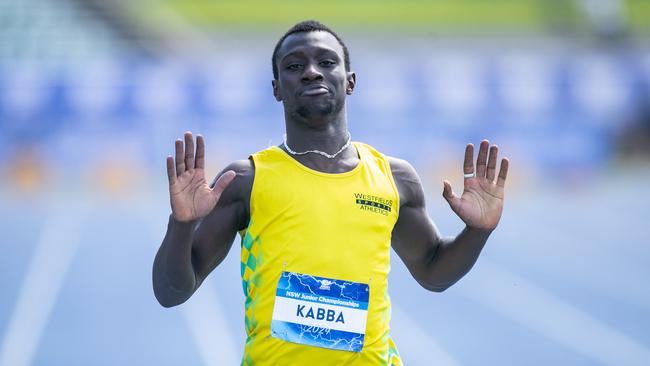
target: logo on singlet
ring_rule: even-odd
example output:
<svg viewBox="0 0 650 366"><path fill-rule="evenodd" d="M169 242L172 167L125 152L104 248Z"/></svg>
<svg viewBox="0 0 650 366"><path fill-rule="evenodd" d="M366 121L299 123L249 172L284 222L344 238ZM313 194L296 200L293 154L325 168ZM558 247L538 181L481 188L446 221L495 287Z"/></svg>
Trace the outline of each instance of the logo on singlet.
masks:
<svg viewBox="0 0 650 366"><path fill-rule="evenodd" d="M358 206L360 210L373 212L381 214L386 216L392 211L393 200L380 197L374 195L370 195L359 193L355 193L355 202Z"/></svg>

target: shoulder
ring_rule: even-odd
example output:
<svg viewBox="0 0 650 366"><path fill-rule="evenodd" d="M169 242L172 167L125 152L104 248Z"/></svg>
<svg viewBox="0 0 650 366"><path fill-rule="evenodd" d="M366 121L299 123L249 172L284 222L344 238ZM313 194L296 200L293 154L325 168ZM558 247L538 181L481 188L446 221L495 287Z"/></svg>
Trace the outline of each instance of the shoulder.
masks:
<svg viewBox="0 0 650 366"><path fill-rule="evenodd" d="M400 198L400 206L415 206L424 205L424 194L420 178L415 169L410 163L405 160L393 157L387 156L393 178L397 187Z"/></svg>
<svg viewBox="0 0 650 366"><path fill-rule="evenodd" d="M234 170L237 175L242 177L252 175L254 174L254 165L251 159L241 159L232 162L224 168L223 172L230 170Z"/></svg>
<svg viewBox="0 0 650 366"><path fill-rule="evenodd" d="M408 161L401 159L393 157L387 156L388 161L394 178L397 180L409 182L419 182L419 177L415 169Z"/></svg>
<svg viewBox="0 0 650 366"><path fill-rule="evenodd" d="M231 182L224 192L223 195L224 199L229 200L248 200L253 184L255 169L253 162L249 159L243 159L234 161L225 167L214 179L211 184L213 187L218 178L224 173L231 170L236 173L235 179Z"/></svg>

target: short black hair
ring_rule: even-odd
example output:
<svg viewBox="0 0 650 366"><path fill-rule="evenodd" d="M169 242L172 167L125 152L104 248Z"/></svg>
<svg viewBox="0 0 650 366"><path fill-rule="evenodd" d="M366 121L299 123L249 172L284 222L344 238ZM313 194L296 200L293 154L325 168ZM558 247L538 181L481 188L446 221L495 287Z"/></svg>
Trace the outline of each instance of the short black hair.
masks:
<svg viewBox="0 0 650 366"><path fill-rule="evenodd" d="M302 21L296 24L285 33L278 41L274 49L272 57L272 66L274 79L278 80L278 69L276 61L276 57L280 47L286 38L292 34L305 32L320 31L324 31L329 33L336 38L338 42L342 47L344 54L344 63L346 71L350 70L349 52L343 40L331 29L325 25L315 20L305 20L307 21Z"/></svg>

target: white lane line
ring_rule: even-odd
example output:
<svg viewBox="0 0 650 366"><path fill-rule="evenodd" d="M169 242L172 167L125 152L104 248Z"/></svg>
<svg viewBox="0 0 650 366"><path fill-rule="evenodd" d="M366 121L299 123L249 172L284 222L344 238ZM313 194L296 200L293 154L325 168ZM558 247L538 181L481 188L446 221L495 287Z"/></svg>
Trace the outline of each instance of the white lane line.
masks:
<svg viewBox="0 0 650 366"><path fill-rule="evenodd" d="M557 297L551 293L534 285L524 278L482 258L480 262L480 275L475 274L456 289L461 294L489 307L493 310L595 361L609 365L648 365L650 361L650 350L640 342Z"/></svg>
<svg viewBox="0 0 650 366"><path fill-rule="evenodd" d="M574 284L619 302L641 307L650 311L650 291L640 291L646 284L649 273L647 266L639 263L648 263L650 256L642 253L633 247L644 245L640 239L632 239L632 234L626 234L627 239L616 240L612 234L595 231L591 233L587 227L604 227L604 224L595 222L589 217L589 223L571 229L560 220L547 220L539 223L541 227L553 227L559 232L563 233L562 237L551 238L549 234L540 230L535 235L531 230L527 231L537 238L536 242L544 245L531 245L524 249L520 247L519 233L515 230L498 233L499 248L493 253L493 257L506 257L509 263L525 263L527 267L548 274L554 278L567 278L567 283ZM611 221L607 229L614 232L624 230L616 220ZM528 225L525 219L508 222L511 228ZM616 252L609 250L604 246L618 241ZM549 257L549 253L562 252L561 256ZM643 227L643 225L628 223L626 227ZM579 212L575 212L573 217L581 216ZM603 271L602 268L609 268L611 271ZM529 258L540 258L532 262ZM616 276L611 275L612 270L616 272ZM569 213L564 217L572 217ZM625 282L619 279L626 278ZM536 213L528 216L539 215Z"/></svg>
<svg viewBox="0 0 650 366"><path fill-rule="evenodd" d="M224 316L225 312L213 288L204 283L188 301L182 305L182 311L189 326L195 343L199 350L204 365L208 366L231 365L238 365L241 361L241 357L237 352L237 346L233 340Z"/></svg>
<svg viewBox="0 0 650 366"><path fill-rule="evenodd" d="M400 354L404 358L408 358L408 354L419 355L426 354L431 363L440 366L461 366L461 362L441 346L439 342L432 337L431 334L424 329L405 311L393 304L392 309L393 319L392 323L399 324L398 328L391 329L391 333L395 341ZM404 364L411 364L408 359L404 359Z"/></svg>
<svg viewBox="0 0 650 366"><path fill-rule="evenodd" d="M82 215L72 214L68 210L56 212L47 220L27 269L24 281L18 295L0 350L0 366L18 366L29 365L33 359L53 307L56 302L59 291L63 284L66 273L80 243Z"/></svg>

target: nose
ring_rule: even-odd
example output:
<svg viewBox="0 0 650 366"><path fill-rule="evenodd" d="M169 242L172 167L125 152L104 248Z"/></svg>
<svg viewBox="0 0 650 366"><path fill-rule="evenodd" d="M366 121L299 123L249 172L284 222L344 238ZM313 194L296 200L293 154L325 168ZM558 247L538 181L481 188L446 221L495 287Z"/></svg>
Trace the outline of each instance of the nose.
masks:
<svg viewBox="0 0 650 366"><path fill-rule="evenodd" d="M302 77L302 80L307 82L312 81L322 80L323 76L316 64L310 63L305 67Z"/></svg>

